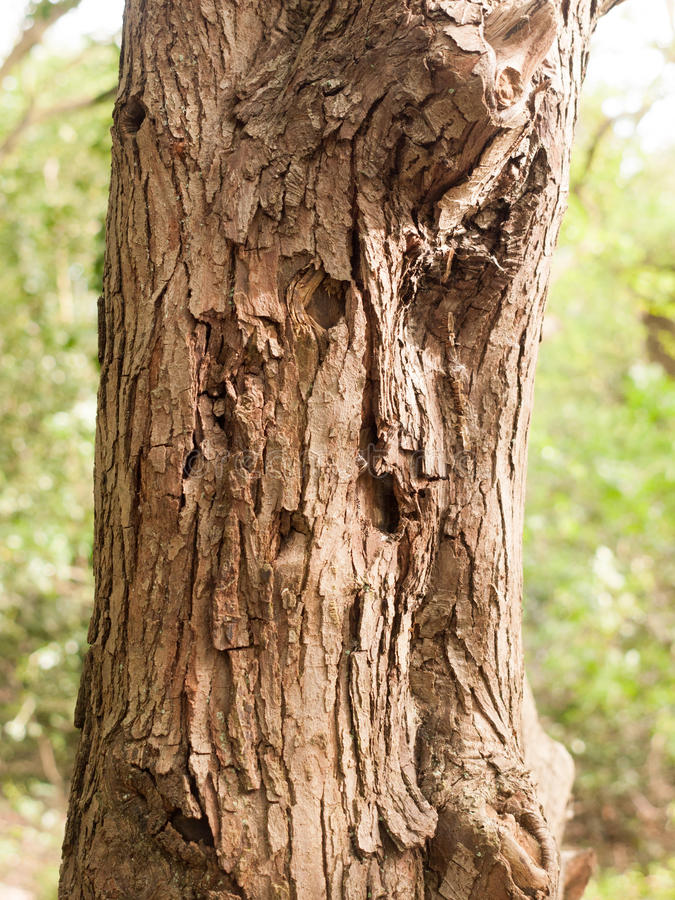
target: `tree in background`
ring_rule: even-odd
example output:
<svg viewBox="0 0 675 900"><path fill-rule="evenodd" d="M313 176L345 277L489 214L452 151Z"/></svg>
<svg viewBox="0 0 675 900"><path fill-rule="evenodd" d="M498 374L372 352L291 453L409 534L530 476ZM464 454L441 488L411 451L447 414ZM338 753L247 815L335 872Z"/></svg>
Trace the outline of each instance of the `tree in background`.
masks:
<svg viewBox="0 0 675 900"><path fill-rule="evenodd" d="M571 139L588 43L596 18L614 3L416 3L392 11L391 3L266 4L144 4L127 2L113 141L113 163L100 335L101 376L96 455L95 609L76 715L82 733L64 845L61 896L434 897L559 897L557 848L571 776L566 757L524 712L520 625L522 507L534 368L552 253L565 200Z"/></svg>

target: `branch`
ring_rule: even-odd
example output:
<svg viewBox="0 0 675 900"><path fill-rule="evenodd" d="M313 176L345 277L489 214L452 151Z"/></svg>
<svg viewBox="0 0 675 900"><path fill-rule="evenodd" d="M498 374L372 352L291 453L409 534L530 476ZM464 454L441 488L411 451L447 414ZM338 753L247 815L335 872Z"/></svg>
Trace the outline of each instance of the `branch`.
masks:
<svg viewBox="0 0 675 900"><path fill-rule="evenodd" d="M60 115L65 115L79 110L88 108L115 97L117 90L116 86L93 97L78 98L46 109L35 111L30 106L23 117L0 145L0 162L14 149L21 134L32 125L38 124Z"/></svg>
<svg viewBox="0 0 675 900"><path fill-rule="evenodd" d="M594 163L596 155L604 139L611 129L619 119L630 119L636 128L650 111L655 103L662 98L662 92L656 93L650 92L659 85L662 78L658 77L646 91L646 95L640 108L633 112L622 112L615 116L607 116L600 123L592 137L588 146L582 170L575 179L571 187L571 192L580 197ZM670 53L667 58L670 62Z"/></svg>
<svg viewBox="0 0 675 900"><path fill-rule="evenodd" d="M608 13L613 8L624 2L624 0L603 0L603 2L600 2L598 6L597 18L601 17Z"/></svg>
<svg viewBox="0 0 675 900"><path fill-rule="evenodd" d="M24 28L13 48L0 67L0 82L42 39L47 30L64 15L79 5L82 0L61 0L57 3L41 3L33 4L25 19Z"/></svg>

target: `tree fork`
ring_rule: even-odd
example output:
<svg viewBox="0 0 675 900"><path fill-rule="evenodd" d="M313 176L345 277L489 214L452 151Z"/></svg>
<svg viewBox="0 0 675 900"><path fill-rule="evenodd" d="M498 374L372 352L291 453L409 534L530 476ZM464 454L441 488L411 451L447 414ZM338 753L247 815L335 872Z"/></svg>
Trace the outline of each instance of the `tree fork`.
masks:
<svg viewBox="0 0 675 900"><path fill-rule="evenodd" d="M534 371L551 256L565 202L571 139L596 3L591 0L509 2L245 0L127 1L117 100L101 326L102 363L96 448L96 600L76 717L82 734L70 802L60 889L63 898L437 898L487 900L561 897L558 850L570 780L569 757L541 733L529 697L523 707L521 538L527 441Z"/></svg>

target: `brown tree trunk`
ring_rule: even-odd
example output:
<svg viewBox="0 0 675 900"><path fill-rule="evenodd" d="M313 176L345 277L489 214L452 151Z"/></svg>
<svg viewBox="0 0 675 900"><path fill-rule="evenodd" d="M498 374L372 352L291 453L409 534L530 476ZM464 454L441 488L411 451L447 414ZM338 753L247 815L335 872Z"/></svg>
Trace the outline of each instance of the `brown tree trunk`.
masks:
<svg viewBox="0 0 675 900"><path fill-rule="evenodd" d="M570 144L587 46L598 4L590 0L495 2L435 0L128 0L115 123L104 298L96 473L96 604L76 717L82 732L64 848L61 891L63 898L328 898L487 900L559 896L557 848L569 780L568 758L523 722L523 668L520 631L522 511L533 376L552 252L565 202ZM548 822L527 765L549 774L540 781Z"/></svg>

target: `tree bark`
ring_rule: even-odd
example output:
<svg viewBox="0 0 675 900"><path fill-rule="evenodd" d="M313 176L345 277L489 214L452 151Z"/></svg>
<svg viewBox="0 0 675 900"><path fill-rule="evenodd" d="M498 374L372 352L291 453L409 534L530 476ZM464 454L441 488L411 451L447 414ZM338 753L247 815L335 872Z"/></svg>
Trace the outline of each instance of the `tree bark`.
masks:
<svg viewBox="0 0 675 900"><path fill-rule="evenodd" d="M588 0L506 2L353 0L128 0L115 119L104 294L101 306L101 373L96 460L96 601L76 718L82 731L65 840L61 898L439 898L469 900L560 896L557 846L570 778L566 753L545 742L531 712L523 719L521 543L527 435L549 264L565 202L572 131L596 4Z"/></svg>

